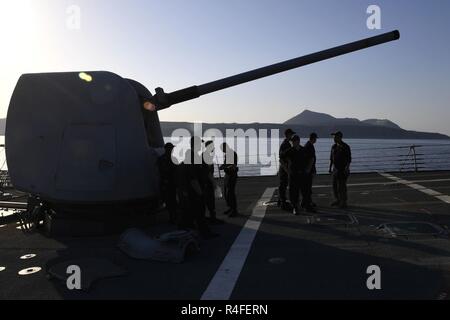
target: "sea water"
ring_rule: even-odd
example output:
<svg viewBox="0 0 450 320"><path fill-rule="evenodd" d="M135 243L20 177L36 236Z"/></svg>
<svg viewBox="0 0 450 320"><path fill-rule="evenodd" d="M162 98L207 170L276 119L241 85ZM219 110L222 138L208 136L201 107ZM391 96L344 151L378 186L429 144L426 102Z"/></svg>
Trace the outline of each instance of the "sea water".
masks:
<svg viewBox="0 0 450 320"><path fill-rule="evenodd" d="M420 171L431 170L450 170L450 140L424 140L384 139L343 139L351 147L353 160L351 167L352 172L407 171L412 171L416 169ZM279 169L278 148L282 141L266 139L246 138L236 138L231 146L237 151L239 159L239 176L276 175ZM331 147L333 143L332 139L319 139L315 145L317 157L317 169L319 174L328 172ZM0 150L0 170L7 170L7 165L5 153L3 146ZM223 156L216 144L214 161L218 165L223 163ZM0 135L0 144L4 144L4 137ZM189 143L185 141L183 145L186 150ZM302 138L301 143L305 143L308 139ZM214 174L218 176L217 166ZM172 138L165 138L166 143Z"/></svg>
<svg viewBox="0 0 450 320"><path fill-rule="evenodd" d="M352 159L351 172L411 171L416 170L450 170L450 140L437 140L373 139L343 139L352 148ZM278 148L282 141L274 141L266 139L258 140L254 138L235 138L233 147L237 150L239 161L239 175L244 176L275 175L279 169ZM327 173L329 169L330 150L333 144L333 139L318 139L316 144L317 170L319 174ZM216 144L216 152L215 162L219 164L223 163L223 156ZM305 144L308 139L302 138L300 143ZM169 138L165 138L166 143L170 141L177 143ZM187 148L188 142L183 142L184 147ZM270 163L266 162L270 157ZM216 166L216 176L218 175Z"/></svg>

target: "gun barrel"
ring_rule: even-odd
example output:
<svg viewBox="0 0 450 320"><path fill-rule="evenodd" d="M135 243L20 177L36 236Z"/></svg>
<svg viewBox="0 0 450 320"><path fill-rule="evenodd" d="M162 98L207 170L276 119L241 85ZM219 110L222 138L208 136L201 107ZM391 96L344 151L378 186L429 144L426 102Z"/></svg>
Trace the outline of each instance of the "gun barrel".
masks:
<svg viewBox="0 0 450 320"><path fill-rule="evenodd" d="M318 52L307 55L260 68L232 76L204 84L198 86L194 86L167 94L166 107L178 103L197 98L203 95L255 80L293 69L353 52L399 39L400 37L400 32L397 30L346 44Z"/></svg>

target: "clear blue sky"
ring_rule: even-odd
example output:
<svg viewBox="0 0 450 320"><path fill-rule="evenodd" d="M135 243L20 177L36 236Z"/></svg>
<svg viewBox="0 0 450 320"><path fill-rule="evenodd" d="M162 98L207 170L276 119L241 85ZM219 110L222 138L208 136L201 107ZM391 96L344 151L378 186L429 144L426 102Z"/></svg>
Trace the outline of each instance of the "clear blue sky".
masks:
<svg viewBox="0 0 450 320"><path fill-rule="evenodd" d="M9 99L18 77L25 72L96 70L108 70L140 81L151 89L160 86L169 91L205 82L358 39L397 29L401 31L402 37L400 41L306 67L206 96L190 102L178 105L160 114L162 120L220 122L282 122L305 109L328 113L338 117L377 118L389 118L405 128L450 134L450 40L450 0L421 1L413 0L370 1L358 0L313 1L237 0L157 0L142 1L136 0L9 0L1 2L0 25L1 40L0 116L5 116ZM382 30L368 30L366 26L366 9L371 3L381 6ZM66 9L73 3L81 8L81 30L73 31L66 27Z"/></svg>

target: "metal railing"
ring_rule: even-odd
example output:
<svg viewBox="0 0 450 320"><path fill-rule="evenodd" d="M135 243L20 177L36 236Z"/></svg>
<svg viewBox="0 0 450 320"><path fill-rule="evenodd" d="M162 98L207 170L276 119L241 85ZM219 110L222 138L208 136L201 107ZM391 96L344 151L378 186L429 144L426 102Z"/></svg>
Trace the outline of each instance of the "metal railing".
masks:
<svg viewBox="0 0 450 320"><path fill-rule="evenodd" d="M387 147L361 148L350 145L352 148L352 158L351 171L357 173L390 171L391 172L410 172L450 170L450 143L444 143L442 144L431 144L411 145ZM272 162L270 166L265 166L258 164L254 164L256 159L262 155L256 154L244 156L246 162L239 165L240 170L239 174L243 176L276 175L279 169L279 156L277 152L271 155ZM316 167L319 174L323 174L328 173L329 167L330 150L316 150L317 161ZM216 177L218 175L216 169Z"/></svg>
<svg viewBox="0 0 450 320"><path fill-rule="evenodd" d="M3 159L0 164L0 191L5 189L9 189L13 188L8 172L9 171L5 168L6 164L5 146L4 144L0 144L0 153L3 157Z"/></svg>
<svg viewBox="0 0 450 320"><path fill-rule="evenodd" d="M408 172L431 171L450 170L450 143L429 144L411 145L387 147L358 147L358 145L350 145L352 148L352 160L351 171L357 173L390 171L391 172ZM279 157L278 152L269 155L255 154L240 156L240 160L246 163L239 163L239 176L246 176L277 175L279 168ZM316 151L317 161L316 165L318 174L323 174L328 173L330 151L323 149ZM7 169L5 169L6 161L4 159L0 169L0 190L10 189L13 188ZM223 177L223 172L219 172L218 168L222 162L221 157L215 157L216 164L215 177ZM270 159L270 165L262 165L256 161L262 157ZM0 145L0 152L4 151L4 145Z"/></svg>

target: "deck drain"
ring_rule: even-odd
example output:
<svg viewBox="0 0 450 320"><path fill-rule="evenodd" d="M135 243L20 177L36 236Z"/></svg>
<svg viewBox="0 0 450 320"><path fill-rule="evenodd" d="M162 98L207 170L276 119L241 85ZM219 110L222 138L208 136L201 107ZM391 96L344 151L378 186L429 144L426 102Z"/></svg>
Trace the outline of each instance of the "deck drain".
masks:
<svg viewBox="0 0 450 320"><path fill-rule="evenodd" d="M0 272L1 272L7 269L5 268L7 267L0 267Z"/></svg>
<svg viewBox="0 0 450 320"><path fill-rule="evenodd" d="M35 255L37 254L27 254L20 257L21 260L26 260L31 259L37 256Z"/></svg>
<svg viewBox="0 0 450 320"><path fill-rule="evenodd" d="M268 260L270 261L269 262L272 264L276 264L277 265L282 264L286 262L286 259L282 258L272 258Z"/></svg>
<svg viewBox="0 0 450 320"><path fill-rule="evenodd" d="M396 222L392 223L388 223L380 225L377 229L380 232L392 237L418 237L422 236L440 237L444 237L448 238L449 234L447 230L440 226L433 223L425 222Z"/></svg>
<svg viewBox="0 0 450 320"><path fill-rule="evenodd" d="M24 276L33 274L38 272L42 270L42 268L40 267L31 267L22 270L18 272L19 275Z"/></svg>
<svg viewBox="0 0 450 320"><path fill-rule="evenodd" d="M320 225L349 225L358 224L356 217L351 214L319 214L308 218L308 222L309 224Z"/></svg>

